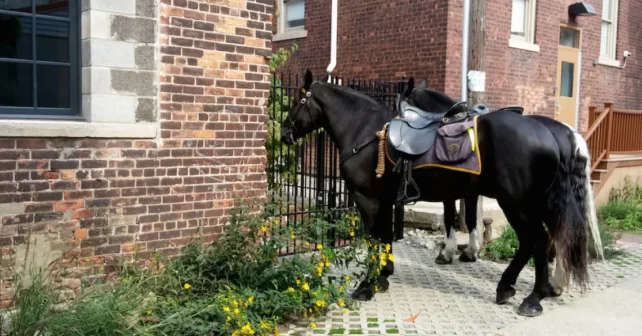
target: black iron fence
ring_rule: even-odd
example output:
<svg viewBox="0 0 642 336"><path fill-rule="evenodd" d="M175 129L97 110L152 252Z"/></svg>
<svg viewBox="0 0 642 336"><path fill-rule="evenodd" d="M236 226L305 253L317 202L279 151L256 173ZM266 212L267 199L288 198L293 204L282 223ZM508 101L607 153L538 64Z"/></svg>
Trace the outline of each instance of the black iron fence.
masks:
<svg viewBox="0 0 642 336"><path fill-rule="evenodd" d="M269 196L271 200L279 205L281 224L287 226L296 225L297 220L311 216L325 215L340 216L355 210L353 201L345 186L339 170L339 153L327 133L322 130L313 133L294 146L285 146L280 141L280 127L293 103L294 90L299 89L302 82L298 76L286 75L273 75L269 105L269 137L267 145L268 157L267 167ZM395 100L398 93L406 88L405 78L398 82L381 82L366 80L349 80L341 78L332 78L332 82L364 93L391 109L395 109ZM349 238L338 237L332 230L329 234L316 238L319 243L332 246L340 246L349 242ZM294 239L284 254L293 253L298 245Z"/></svg>

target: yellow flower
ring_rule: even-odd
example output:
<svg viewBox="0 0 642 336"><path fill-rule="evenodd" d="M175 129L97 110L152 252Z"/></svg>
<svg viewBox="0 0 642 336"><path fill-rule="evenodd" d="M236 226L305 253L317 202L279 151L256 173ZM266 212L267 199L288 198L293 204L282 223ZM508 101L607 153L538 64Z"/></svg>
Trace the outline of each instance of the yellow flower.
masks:
<svg viewBox="0 0 642 336"><path fill-rule="evenodd" d="M230 322L231 321L231 317L229 316L227 316L226 321L226 322Z"/></svg>
<svg viewBox="0 0 642 336"><path fill-rule="evenodd" d="M291 239L296 239L296 235L295 234L291 234Z"/></svg>
<svg viewBox="0 0 642 336"><path fill-rule="evenodd" d="M325 301L321 300L317 300L316 303L317 306L320 307L324 307L325 305Z"/></svg>
<svg viewBox="0 0 642 336"><path fill-rule="evenodd" d="M228 312L228 314L231 310L229 307L225 306L224 308L223 306L223 311L226 312Z"/></svg>
<svg viewBox="0 0 642 336"><path fill-rule="evenodd" d="M320 244L317 244L316 248L317 246L317 249L321 250L319 249L323 249L323 245L319 243Z"/></svg>
<svg viewBox="0 0 642 336"><path fill-rule="evenodd" d="M375 289L375 293L379 291L379 287L378 286L374 286L376 287L373 289Z"/></svg>
<svg viewBox="0 0 642 336"><path fill-rule="evenodd" d="M394 262L394 258L395 259L393 255L391 253L388 257L389 261Z"/></svg>
<svg viewBox="0 0 642 336"><path fill-rule="evenodd" d="M310 326L310 328L315 329L317 328L317 325L314 323L313 322Z"/></svg>
<svg viewBox="0 0 642 336"><path fill-rule="evenodd" d="M237 308L234 309L234 314L239 315L240 314L240 310Z"/></svg>
<svg viewBox="0 0 642 336"><path fill-rule="evenodd" d="M309 242L305 242L304 245L305 247L309 247L310 243Z"/></svg>
<svg viewBox="0 0 642 336"><path fill-rule="evenodd" d="M268 227L267 225L263 225L261 228L261 231L265 233L266 232L268 231Z"/></svg>
<svg viewBox="0 0 642 336"><path fill-rule="evenodd" d="M303 283L302 288L305 291L309 291L310 289L309 284L307 283Z"/></svg>
<svg viewBox="0 0 642 336"><path fill-rule="evenodd" d="M185 288L183 289L187 289L186 290L191 288L192 287L189 283L185 283L183 287Z"/></svg>
<svg viewBox="0 0 642 336"><path fill-rule="evenodd" d="M254 301L254 297L252 296L251 295L248 299L248 303L252 303Z"/></svg>
<svg viewBox="0 0 642 336"><path fill-rule="evenodd" d="M147 313L148 317L149 316L152 314L152 310L148 310Z"/></svg>
<svg viewBox="0 0 642 336"><path fill-rule="evenodd" d="M339 299L337 302L337 303L340 307L344 307L345 305L345 303L343 299Z"/></svg>
<svg viewBox="0 0 642 336"><path fill-rule="evenodd" d="M348 315L349 312L348 309L344 309L343 311L344 315Z"/></svg>
<svg viewBox="0 0 642 336"><path fill-rule="evenodd" d="M353 231L352 231L348 234L352 237L356 236L355 235L355 232Z"/></svg>
<svg viewBox="0 0 642 336"><path fill-rule="evenodd" d="M381 266L386 266L387 264L388 263L384 260L381 260Z"/></svg>
<svg viewBox="0 0 642 336"><path fill-rule="evenodd" d="M345 285L344 287L343 285L339 287L339 292L343 293L345 290Z"/></svg>
<svg viewBox="0 0 642 336"><path fill-rule="evenodd" d="M351 221L351 225L354 226L356 225L356 221L354 219Z"/></svg>
<svg viewBox="0 0 642 336"><path fill-rule="evenodd" d="M325 262L325 267L330 267L330 262L328 261Z"/></svg>
<svg viewBox="0 0 642 336"><path fill-rule="evenodd" d="M302 282L298 279L296 279L296 284L299 285L300 285L300 282Z"/></svg>
<svg viewBox="0 0 642 336"><path fill-rule="evenodd" d="M390 244L386 244L385 247L385 252L388 253L389 253L391 249L391 245Z"/></svg>
<svg viewBox="0 0 642 336"><path fill-rule="evenodd" d="M351 281L351 277L347 275L345 277L346 282L350 283Z"/></svg>
<svg viewBox="0 0 642 336"><path fill-rule="evenodd" d="M280 223L280 219L276 218L273 220L274 224L279 225Z"/></svg>
<svg viewBox="0 0 642 336"><path fill-rule="evenodd" d="M288 290L288 292L292 293L295 292L295 291L293 287L289 287Z"/></svg>

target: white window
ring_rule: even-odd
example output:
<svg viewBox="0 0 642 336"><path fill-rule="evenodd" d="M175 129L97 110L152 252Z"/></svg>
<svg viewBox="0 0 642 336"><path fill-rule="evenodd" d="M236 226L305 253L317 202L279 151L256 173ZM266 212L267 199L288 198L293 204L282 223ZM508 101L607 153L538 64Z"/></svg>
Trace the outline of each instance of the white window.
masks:
<svg viewBox="0 0 642 336"><path fill-rule="evenodd" d="M279 0L279 15L278 34L274 36L273 40L277 41L290 39L301 38L307 36L307 32L305 29L305 0Z"/></svg>
<svg viewBox="0 0 642 336"><path fill-rule="evenodd" d="M512 3L511 30L511 36L509 42L510 47L518 48L533 51L539 51L539 46L535 45L535 32L536 10L536 0L513 0Z"/></svg>
<svg viewBox="0 0 642 336"><path fill-rule="evenodd" d="M600 60L608 63L608 61L615 62L616 56L617 21L618 7L618 0L603 0L602 18L601 25L601 35L600 56Z"/></svg>

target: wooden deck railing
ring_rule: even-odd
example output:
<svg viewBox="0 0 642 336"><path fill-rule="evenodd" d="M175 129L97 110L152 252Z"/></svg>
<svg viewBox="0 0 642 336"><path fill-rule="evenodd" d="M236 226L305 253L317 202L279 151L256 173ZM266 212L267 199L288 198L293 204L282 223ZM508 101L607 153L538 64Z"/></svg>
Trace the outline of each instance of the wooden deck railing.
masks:
<svg viewBox="0 0 642 336"><path fill-rule="evenodd" d="M642 111L624 110L613 110L613 138L611 144L610 153L617 154L642 154Z"/></svg>
<svg viewBox="0 0 642 336"><path fill-rule="evenodd" d="M597 167L602 160L608 159L611 154L642 154L642 111L624 110L616 110L613 103L604 103L604 110L600 111L594 106L589 107L589 129L585 137L591 153L591 167L592 171Z"/></svg>
<svg viewBox="0 0 642 336"><path fill-rule="evenodd" d="M594 118L585 137L591 154L591 172L598 166L600 162L608 157L610 153L610 148L612 136L613 103L605 103L605 108L602 112L598 114L597 107L593 106L589 107L589 119Z"/></svg>

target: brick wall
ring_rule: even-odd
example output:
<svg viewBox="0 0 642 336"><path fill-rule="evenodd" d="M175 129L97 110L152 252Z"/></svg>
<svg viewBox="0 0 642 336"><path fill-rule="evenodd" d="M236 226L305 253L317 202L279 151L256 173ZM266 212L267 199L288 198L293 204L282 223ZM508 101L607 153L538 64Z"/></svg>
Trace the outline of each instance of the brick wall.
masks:
<svg viewBox="0 0 642 336"><path fill-rule="evenodd" d="M79 290L81 277L113 270L116 258L132 258L135 252L141 258L149 257L154 250L173 256L196 235L201 235L206 242L214 242L223 230L223 225L235 198L264 199L266 191L265 163L265 106L269 91L269 79L265 56L271 55L271 2L264 0L231 0L213 1L161 0L158 19L160 52L159 137L150 140L81 138L0 138L0 245L2 249L1 294L0 305L6 305L10 296L10 277L26 263L42 266L61 256L68 275L63 284L75 291Z"/></svg>
<svg viewBox="0 0 642 336"><path fill-rule="evenodd" d="M493 107L519 104L526 108L527 113L543 115L551 117L554 115L555 101L554 88L556 84L557 62L560 23L568 23L567 7L576 1L564 0L538 0L537 5L535 43L541 47L538 53L508 47L508 40L510 36L511 0L495 0L488 2L487 13L487 29L488 33L487 48L487 103ZM601 105L606 101L613 101L621 108L642 109L642 76L641 67L642 47L639 43L642 39L642 21L639 14L642 9L642 1L625 1L620 1L617 47L617 58L621 61L623 51L627 50L633 53L625 68L621 69L600 65L594 65L594 61L599 55L601 34L600 30L602 6L602 1L591 3L600 15L591 17L581 17L577 19L577 26L582 29L582 60L580 86L580 130L586 130L588 126L588 105ZM449 14L449 33L448 48L454 50L461 49L461 0L449 0L456 11ZM459 96L459 70L448 71L447 92L454 96ZM459 65L460 57L456 52L448 52L449 70Z"/></svg>
<svg viewBox="0 0 642 336"><path fill-rule="evenodd" d="M428 77L430 86L443 89L445 81L446 55L446 37L448 2L441 0L412 1L408 0L387 1L383 0L371 0L367 1L339 1L338 58L335 74L346 78L375 79L386 81L399 81L403 75L423 78ZM330 61L331 0L306 0L306 28L308 37L274 43L273 48L288 47L296 42L300 47L300 51L280 70L300 74L308 67L316 75L323 76Z"/></svg>

